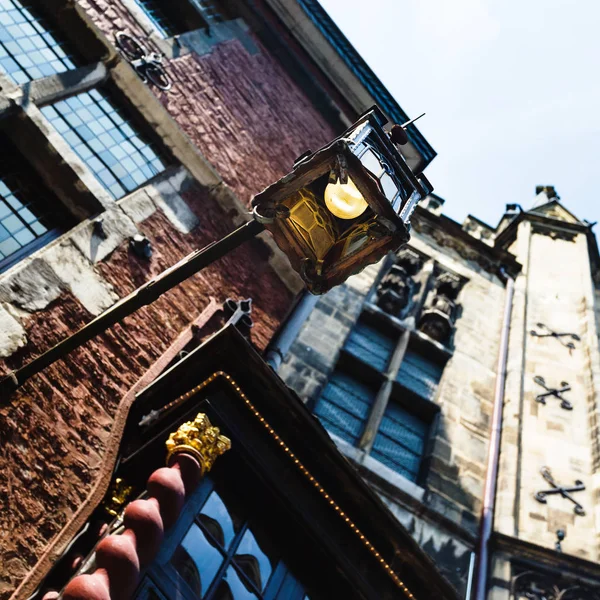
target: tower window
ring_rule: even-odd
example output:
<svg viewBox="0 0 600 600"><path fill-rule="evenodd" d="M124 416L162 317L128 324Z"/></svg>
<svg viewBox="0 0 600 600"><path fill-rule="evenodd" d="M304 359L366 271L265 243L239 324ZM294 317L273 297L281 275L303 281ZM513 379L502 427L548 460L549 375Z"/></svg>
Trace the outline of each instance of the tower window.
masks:
<svg viewBox="0 0 600 600"><path fill-rule="evenodd" d="M164 38L172 37L182 32L177 29L172 21L165 13L163 9L161 0L135 0L137 4L141 7L157 29Z"/></svg>
<svg viewBox="0 0 600 600"><path fill-rule="evenodd" d="M52 30L48 24L26 0L0 0L0 68L17 84L22 84L31 80L63 72L75 68L75 59L58 33Z"/></svg>
<svg viewBox="0 0 600 600"><path fill-rule="evenodd" d="M58 236L64 228L67 212L59 210L59 202L50 192L27 164L10 141L4 136L0 136L0 271L4 270L45 243Z"/></svg>
<svg viewBox="0 0 600 600"><path fill-rule="evenodd" d="M42 113L63 136L72 148L86 164L109 193L117 199L138 188L165 168L164 163L149 143L143 139L108 98L97 90L91 90L42 108Z"/></svg>

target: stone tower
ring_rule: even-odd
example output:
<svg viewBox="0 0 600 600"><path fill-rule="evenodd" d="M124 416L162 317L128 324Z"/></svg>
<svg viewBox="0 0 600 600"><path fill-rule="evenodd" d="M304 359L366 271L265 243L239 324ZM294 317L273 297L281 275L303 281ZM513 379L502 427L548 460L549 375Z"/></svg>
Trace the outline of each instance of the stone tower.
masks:
<svg viewBox="0 0 600 600"><path fill-rule="evenodd" d="M598 467L598 396L600 381L600 356L598 352L598 293L597 286L598 250L590 224L577 218L562 204L553 187L538 187L535 202L530 210L505 216L497 239L515 255L523 268L515 281L503 416L498 484L494 525L494 549L490 579L490 598L581 599L598 597L599 556Z"/></svg>
<svg viewBox="0 0 600 600"><path fill-rule="evenodd" d="M300 333L279 373L312 408L341 450L434 559L461 594L476 600L579 600L598 597L600 586L597 493L598 440L596 399L600 382L600 356L598 352L598 249L590 224L575 217L560 201L553 187L539 186L531 209L510 204L496 229L469 215L462 226L441 214L443 199L433 195L417 212L411 245L321 298Z"/></svg>

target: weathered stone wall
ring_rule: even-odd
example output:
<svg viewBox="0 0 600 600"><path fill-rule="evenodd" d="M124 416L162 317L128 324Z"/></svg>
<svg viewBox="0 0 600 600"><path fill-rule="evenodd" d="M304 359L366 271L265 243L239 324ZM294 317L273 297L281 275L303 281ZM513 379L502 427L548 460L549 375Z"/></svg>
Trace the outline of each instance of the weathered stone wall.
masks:
<svg viewBox="0 0 600 600"><path fill-rule="evenodd" d="M598 561L597 467L597 403L599 362L595 300L585 234L565 238L531 228L531 223L522 223L514 250L525 267L517 282L517 292L513 313L502 444L502 456L495 527L501 532L549 549L555 548L557 529L566 531L563 552L594 561ZM573 503L559 495L548 496L545 504L534 499L536 492L553 488L540 474L542 467L548 467L557 483L571 486L580 479L587 489L571 494L582 506L586 515L575 515ZM573 407L569 410L562 407L560 398L548 396L543 404L535 400L538 395L545 392L544 388L533 380L535 376L543 377L549 389L571 386L563 396ZM532 330L544 333L539 323L546 325L551 331L576 334L580 340L531 336ZM566 347L571 341L575 348Z"/></svg>
<svg viewBox="0 0 600 600"><path fill-rule="evenodd" d="M435 401L440 407L440 419L433 446L433 456L423 489L405 480L359 450L336 439L340 449L360 467L361 472L378 490L382 481L387 481L382 497L402 522L408 525L415 537L447 573L454 573L452 580L459 589L464 591L471 548L477 531L483 491L490 425L505 293L505 285L479 265L462 257L460 250L443 247L429 236L415 233L410 243L414 249L435 260L443 267L467 280L458 298L461 307L454 340L454 351L444 370ZM305 402L316 400L336 362L343 343L359 315L381 265L375 265L322 297L299 335L280 371L285 381L296 390Z"/></svg>
<svg viewBox="0 0 600 600"><path fill-rule="evenodd" d="M290 295L265 261L264 248L257 242L249 243L168 293L150 306L141 310L32 379L0 406L0 536L0 597L6 598L40 557L45 547L65 524L89 492L102 462L115 411L125 393L168 346L183 328L199 314L212 296L222 301L227 297L252 297L255 326L252 336L258 347L264 347L291 300ZM99 281L112 299L123 296L195 249L226 233L228 226L221 209L205 190L194 184L182 194L189 208L201 216L201 224L186 235L173 226L165 213L154 205L147 206L148 215L138 223L129 220L129 228L138 230L152 240L154 251L151 262L137 258L122 241L105 260L94 265L72 245L72 239L59 241L47 251L76 254L88 277ZM43 256L28 262L8 273L0 283L0 289L19 293L14 304L3 306L20 317L17 323L26 344L2 362L2 373L21 365L90 320L91 314L57 271L61 261ZM38 298L36 308L27 303L24 291L31 277L45 277L50 295L46 299ZM71 264L64 266L72 274Z"/></svg>

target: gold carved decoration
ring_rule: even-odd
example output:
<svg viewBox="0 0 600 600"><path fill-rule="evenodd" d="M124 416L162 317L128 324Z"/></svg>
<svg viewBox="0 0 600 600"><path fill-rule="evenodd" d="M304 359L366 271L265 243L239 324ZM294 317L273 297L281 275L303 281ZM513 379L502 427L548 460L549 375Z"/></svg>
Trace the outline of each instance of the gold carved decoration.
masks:
<svg viewBox="0 0 600 600"><path fill-rule="evenodd" d="M219 428L212 426L207 415L203 413L199 413L194 420L182 424L177 431L171 434L166 442L167 454L167 466L175 454L185 452L195 457L199 462L202 475L210 471L217 457L231 448L231 442L229 438L220 434Z"/></svg>
<svg viewBox="0 0 600 600"><path fill-rule="evenodd" d="M132 486L127 485L125 481L121 478L116 478L112 485L107 499L104 504L104 508L108 514L114 517L118 516L134 490Z"/></svg>

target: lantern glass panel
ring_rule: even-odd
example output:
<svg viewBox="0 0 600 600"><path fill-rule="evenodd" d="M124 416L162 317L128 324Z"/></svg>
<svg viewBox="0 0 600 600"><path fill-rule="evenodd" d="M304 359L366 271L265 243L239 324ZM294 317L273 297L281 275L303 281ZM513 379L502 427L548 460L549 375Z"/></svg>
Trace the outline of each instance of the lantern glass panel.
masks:
<svg viewBox="0 0 600 600"><path fill-rule="evenodd" d="M354 126L328 145L298 161L292 172L256 196L253 201L257 217L264 223L311 291L320 294L383 256L387 251L396 249L408 240L407 221L401 217L410 202L411 194L422 187L383 128L386 119L376 107L363 116Z"/></svg>

